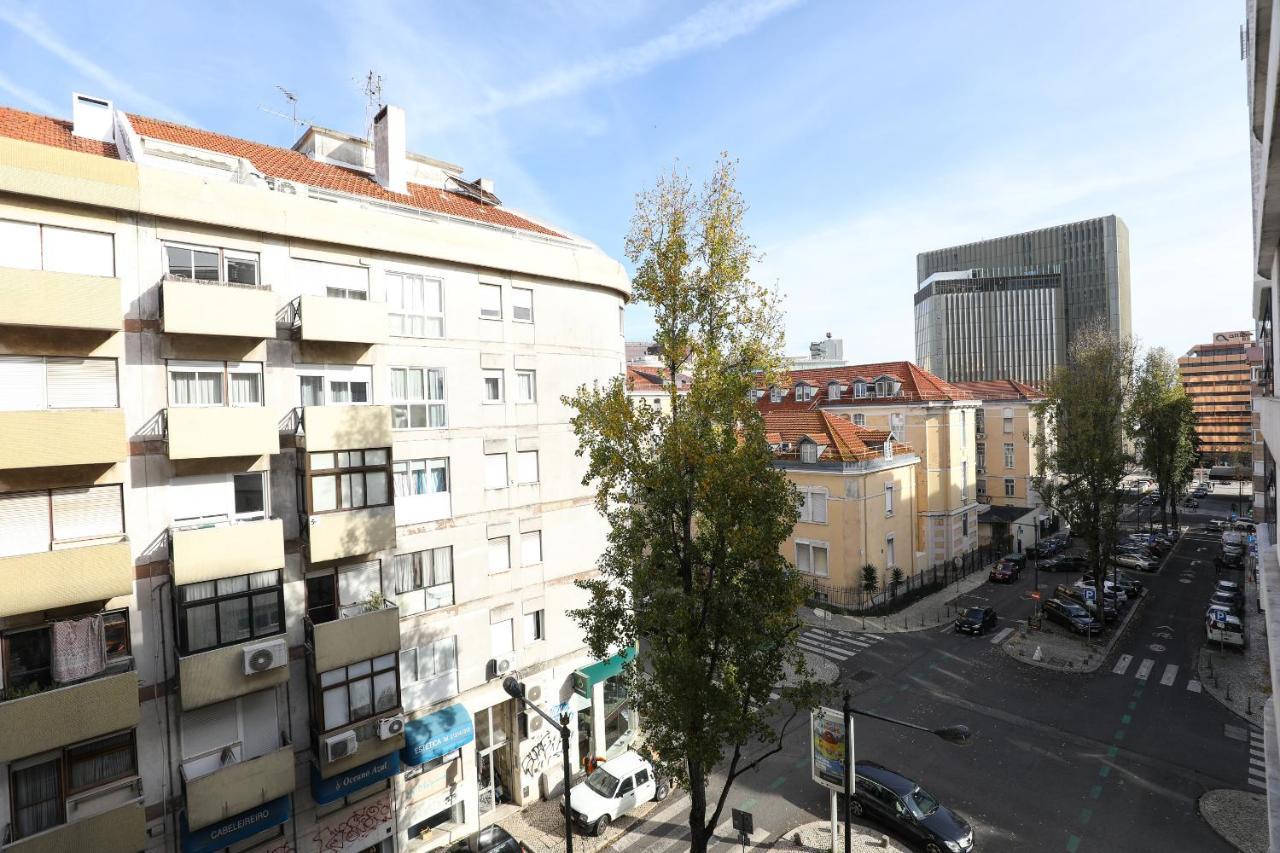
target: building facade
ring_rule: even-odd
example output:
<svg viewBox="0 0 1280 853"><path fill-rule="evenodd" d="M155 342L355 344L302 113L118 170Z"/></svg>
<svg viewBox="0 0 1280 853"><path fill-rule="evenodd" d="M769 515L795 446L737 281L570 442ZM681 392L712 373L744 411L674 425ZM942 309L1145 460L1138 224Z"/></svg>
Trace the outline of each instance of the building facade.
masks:
<svg viewBox="0 0 1280 853"><path fill-rule="evenodd" d="M785 472L800 494L800 518L781 551L810 580L819 599L831 587L842 590L860 589L864 565L876 567L881 589L888 587L894 567L910 575L915 554L917 469L921 458L908 446L894 439L888 431L855 426L846 416L820 410L802 411L777 411L764 414L764 424L777 467Z"/></svg>
<svg viewBox="0 0 1280 853"><path fill-rule="evenodd" d="M75 96L72 122L0 108L0 434L0 670L0 818L6 850L376 851L436 849L549 792L560 777L558 736L517 712L500 679L517 673L534 703L572 716L574 761L623 748L636 731L634 714L616 684L620 660L592 661L567 610L586 601L573 581L591 575L606 534L582 477L562 394L622 372L624 269L593 246L503 207L487 181L463 181L460 168L405 151L404 113L390 106L377 116L373 142L311 127L291 151L128 114L99 99Z"/></svg>
<svg viewBox="0 0 1280 853"><path fill-rule="evenodd" d="M1215 332L1211 343L1195 345L1186 355L1178 359L1178 368L1184 388L1193 405L1195 414L1195 432L1201 458L1200 467L1239 464L1250 467L1252 454L1252 367L1249 360L1249 352L1252 346L1252 332L1248 331Z"/></svg>
<svg viewBox="0 0 1280 853"><path fill-rule="evenodd" d="M846 416L853 424L877 431L887 431L921 458L916 470L916 552L910 568L919 571L970 552L977 547L978 503L975 472L976 449L973 423L979 404L963 391L909 362L893 362L790 371L786 385L757 390L757 405L762 413L820 411ZM896 561L906 569L907 561L900 555Z"/></svg>
<svg viewBox="0 0 1280 853"><path fill-rule="evenodd" d="M666 381L667 371L661 367L633 364L627 364L626 371L627 393L632 399L642 401L667 413L671 411L671 400ZM677 374L676 385L677 394L686 395L692 383L691 377L685 374Z"/></svg>
<svg viewBox="0 0 1280 853"><path fill-rule="evenodd" d="M1045 398L1041 392L1025 384L1011 380L954 383L960 390L980 403L974 422L978 501L989 505L1031 507L1042 505L1032 481L1037 467L1036 443L1040 429L1039 420L1033 410L1034 405Z"/></svg>
<svg viewBox="0 0 1280 853"><path fill-rule="evenodd" d="M1118 216L1112 215L917 254L916 340L918 362L926 369L949 381L1014 379L1031 384L1040 383L1061 363L1077 335L1091 324L1101 320L1114 335L1128 339L1131 335L1129 242L1127 226ZM1008 355L999 355L1001 342L1022 341ZM953 273L970 284L957 285ZM1053 362L1046 367L1043 360L1052 354ZM926 284L933 285L923 298Z"/></svg>

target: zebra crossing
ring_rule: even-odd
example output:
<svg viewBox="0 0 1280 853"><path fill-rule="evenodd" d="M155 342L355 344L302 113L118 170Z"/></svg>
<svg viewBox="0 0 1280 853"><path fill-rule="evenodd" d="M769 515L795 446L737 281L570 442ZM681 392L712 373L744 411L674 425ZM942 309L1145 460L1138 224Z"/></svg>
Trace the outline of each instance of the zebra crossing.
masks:
<svg viewBox="0 0 1280 853"><path fill-rule="evenodd" d="M816 628L812 628L802 633L797 641L801 648L824 657L835 662L843 662L881 641L884 637L874 634L846 634Z"/></svg>
<svg viewBox="0 0 1280 853"><path fill-rule="evenodd" d="M1250 754L1248 772L1248 782L1251 787L1265 791L1267 787L1266 783L1265 750L1264 736L1261 731L1250 729L1249 734L1249 750Z"/></svg>
<svg viewBox="0 0 1280 853"><path fill-rule="evenodd" d="M674 853L681 849L688 849L690 834L688 823L688 814L691 802L687 796L677 796L672 801L663 804L646 817L638 820L607 848L615 853L631 850L642 850L646 853ZM743 849L732 827L731 818L726 818L716 827L713 838L709 841L708 850L724 853ZM761 847L771 836L770 832L757 825L748 842L747 848Z"/></svg>
<svg viewBox="0 0 1280 853"><path fill-rule="evenodd" d="M1158 669L1158 662L1152 658L1144 658L1138 662L1133 674L1135 679L1144 683L1150 683L1155 672L1159 671L1158 682L1160 686L1174 687L1178 680L1180 672L1186 675L1177 664L1165 664L1162 669ZM1121 654L1112 670L1113 674L1122 676L1126 675L1137 659L1134 655ZM1188 692L1201 693L1203 689L1201 682L1195 677L1188 677L1183 686Z"/></svg>

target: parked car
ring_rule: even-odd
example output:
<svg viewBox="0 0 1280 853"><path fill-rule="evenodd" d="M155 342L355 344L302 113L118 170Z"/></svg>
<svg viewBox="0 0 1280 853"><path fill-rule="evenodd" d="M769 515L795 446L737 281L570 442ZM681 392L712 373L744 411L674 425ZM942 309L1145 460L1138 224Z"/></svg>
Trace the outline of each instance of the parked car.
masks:
<svg viewBox="0 0 1280 853"><path fill-rule="evenodd" d="M1242 622L1238 617L1222 610L1211 608L1206 615L1206 640L1240 648L1245 648L1246 640Z"/></svg>
<svg viewBox="0 0 1280 853"><path fill-rule="evenodd" d="M1128 596L1124 591L1109 581L1104 580L1103 585L1104 595L1108 601L1113 603L1116 608L1120 609L1127 605L1128 601ZM1095 583L1091 580L1086 580L1082 578L1073 584L1074 587L1082 589L1096 589Z"/></svg>
<svg viewBox="0 0 1280 853"><path fill-rule="evenodd" d="M1103 580L1108 584L1113 584L1124 592L1129 599L1136 599L1144 593L1144 587L1140 581L1123 572L1107 572ZM1087 573L1081 578L1085 583L1093 584L1095 580L1093 573Z"/></svg>
<svg viewBox="0 0 1280 853"><path fill-rule="evenodd" d="M507 831L496 825L492 825L483 829L472 838L458 842L449 848L449 853L528 853L532 849L510 835Z"/></svg>
<svg viewBox="0 0 1280 853"><path fill-rule="evenodd" d="M1234 568L1236 569L1243 568L1244 564L1243 552L1237 552L1230 555L1219 555L1214 558L1215 567L1220 568Z"/></svg>
<svg viewBox="0 0 1280 853"><path fill-rule="evenodd" d="M1213 531L1221 530L1229 526L1229 523L1221 519L1211 519L1206 525L1206 529Z"/></svg>
<svg viewBox="0 0 1280 853"><path fill-rule="evenodd" d="M955 628L956 632L977 635L985 634L987 630L994 627L997 621L997 615L995 609L990 607L972 607L955 620Z"/></svg>
<svg viewBox="0 0 1280 853"><path fill-rule="evenodd" d="M663 799L669 791L669 784L657 777L651 764L631 750L598 765L584 781L574 786L569 792L568 803L575 824L583 831L598 836L602 835L610 823L644 802ZM562 801L561 809L567 805Z"/></svg>
<svg viewBox="0 0 1280 853"><path fill-rule="evenodd" d="M1119 566L1146 572L1154 572L1157 565L1153 562L1131 554L1120 554L1113 558L1113 562Z"/></svg>
<svg viewBox="0 0 1280 853"><path fill-rule="evenodd" d="M1066 601L1055 598L1043 602L1042 613L1049 621L1058 623L1079 634L1093 634L1101 631L1101 623L1087 612L1084 607L1070 600Z"/></svg>
<svg viewBox="0 0 1280 853"><path fill-rule="evenodd" d="M1247 533L1256 533L1256 526L1253 522L1241 519L1237 519L1232 525L1235 530Z"/></svg>
<svg viewBox="0 0 1280 853"><path fill-rule="evenodd" d="M1243 618L1243 602L1237 600L1237 597L1228 593L1216 593L1211 596L1209 601L1208 610L1212 610L1216 609L1225 610L1238 618Z"/></svg>
<svg viewBox="0 0 1280 853"><path fill-rule="evenodd" d="M1049 567L1042 563L1039 566L1040 570L1057 571L1084 571L1088 566L1088 561L1086 557L1079 555L1064 554L1053 558L1053 565Z"/></svg>
<svg viewBox="0 0 1280 853"><path fill-rule="evenodd" d="M888 825L928 853L947 851L962 853L973 848L973 827L960 815L942 804L914 781L875 762L857 761L855 765L855 792L849 807L854 817L872 817Z"/></svg>
<svg viewBox="0 0 1280 853"><path fill-rule="evenodd" d="M1243 594L1243 589L1241 583L1231 580L1221 579L1216 582L1215 591L1219 591L1226 592Z"/></svg>
<svg viewBox="0 0 1280 853"><path fill-rule="evenodd" d="M1007 583L1011 583L1018 579L1020 575L1020 567L1016 564L1002 560L992 567L989 573L989 580L993 582Z"/></svg>

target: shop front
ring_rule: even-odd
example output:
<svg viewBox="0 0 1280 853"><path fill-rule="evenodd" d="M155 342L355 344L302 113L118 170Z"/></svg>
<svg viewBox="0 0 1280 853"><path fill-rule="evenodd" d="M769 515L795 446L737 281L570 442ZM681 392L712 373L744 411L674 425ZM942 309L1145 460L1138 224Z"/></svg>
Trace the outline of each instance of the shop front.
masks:
<svg viewBox="0 0 1280 853"><path fill-rule="evenodd" d="M210 853L231 847L259 836L264 836L286 823L291 817L291 799L288 794L243 813L193 831L188 827L185 810L179 818L182 853Z"/></svg>
<svg viewBox="0 0 1280 853"><path fill-rule="evenodd" d="M328 778L323 778L313 763L311 771L311 793L316 805L315 825L300 834L301 849L309 853L390 853L395 847L396 820L392 797L392 779L401 771L400 754L396 751Z"/></svg>
<svg viewBox="0 0 1280 853"><path fill-rule="evenodd" d="M623 682L622 673L626 665L637 657L634 647L605 660L594 663L575 671L572 678L572 686L576 701L570 700L577 713L578 751L580 766L584 770L589 761L594 763L612 758L632 747L639 733L638 716Z"/></svg>
<svg viewBox="0 0 1280 853"><path fill-rule="evenodd" d="M462 839L477 828L475 786L465 783L463 749L475 740L475 729L470 712L459 703L408 722L405 727L406 743L400 754L403 767L399 799L402 826L404 830L403 847L406 851L435 849Z"/></svg>

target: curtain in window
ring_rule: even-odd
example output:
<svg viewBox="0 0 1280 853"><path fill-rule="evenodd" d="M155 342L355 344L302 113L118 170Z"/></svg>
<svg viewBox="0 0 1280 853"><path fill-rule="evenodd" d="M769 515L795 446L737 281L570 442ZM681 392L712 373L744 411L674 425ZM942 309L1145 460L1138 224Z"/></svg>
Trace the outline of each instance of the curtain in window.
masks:
<svg viewBox="0 0 1280 853"><path fill-rule="evenodd" d="M397 593L407 593L422 586L421 574L418 569L419 564L416 554L395 555L392 559L392 568L396 578Z"/></svg>
<svg viewBox="0 0 1280 853"><path fill-rule="evenodd" d="M60 821L60 808L61 804L58 767L58 761L53 761L15 771L12 775L15 832L16 838L23 838L57 825Z"/></svg>
<svg viewBox="0 0 1280 853"><path fill-rule="evenodd" d="M170 371L171 401L174 405L222 405L222 392L221 375L212 373L201 373L186 371Z"/></svg>
<svg viewBox="0 0 1280 853"><path fill-rule="evenodd" d="M431 553L432 557L432 585L448 584L453 582L452 565L452 549L448 547L434 549Z"/></svg>
<svg viewBox="0 0 1280 853"><path fill-rule="evenodd" d="M105 668L105 656L101 617L96 615L79 619L54 622L51 627L51 674L54 681L60 683L70 683L96 675Z"/></svg>
<svg viewBox="0 0 1280 853"><path fill-rule="evenodd" d="M412 370L408 372L408 398L412 400L420 400L424 399L423 371L419 370Z"/></svg>
<svg viewBox="0 0 1280 853"><path fill-rule="evenodd" d="M69 778L69 788L74 789L91 788L130 775L134 772L133 749L130 735L126 734L79 747L90 755L78 756L75 749L68 750Z"/></svg>
<svg viewBox="0 0 1280 853"><path fill-rule="evenodd" d="M318 406L324 404L324 378L319 376L299 376L301 402L301 406Z"/></svg>
<svg viewBox="0 0 1280 853"><path fill-rule="evenodd" d="M260 405L262 401L261 390L261 378L260 374L244 373L231 373L229 377L230 398L232 405Z"/></svg>
<svg viewBox="0 0 1280 853"><path fill-rule="evenodd" d="M407 393L407 371L403 369L394 369L391 371L392 389L392 395L394 400L402 400L406 399Z"/></svg>

